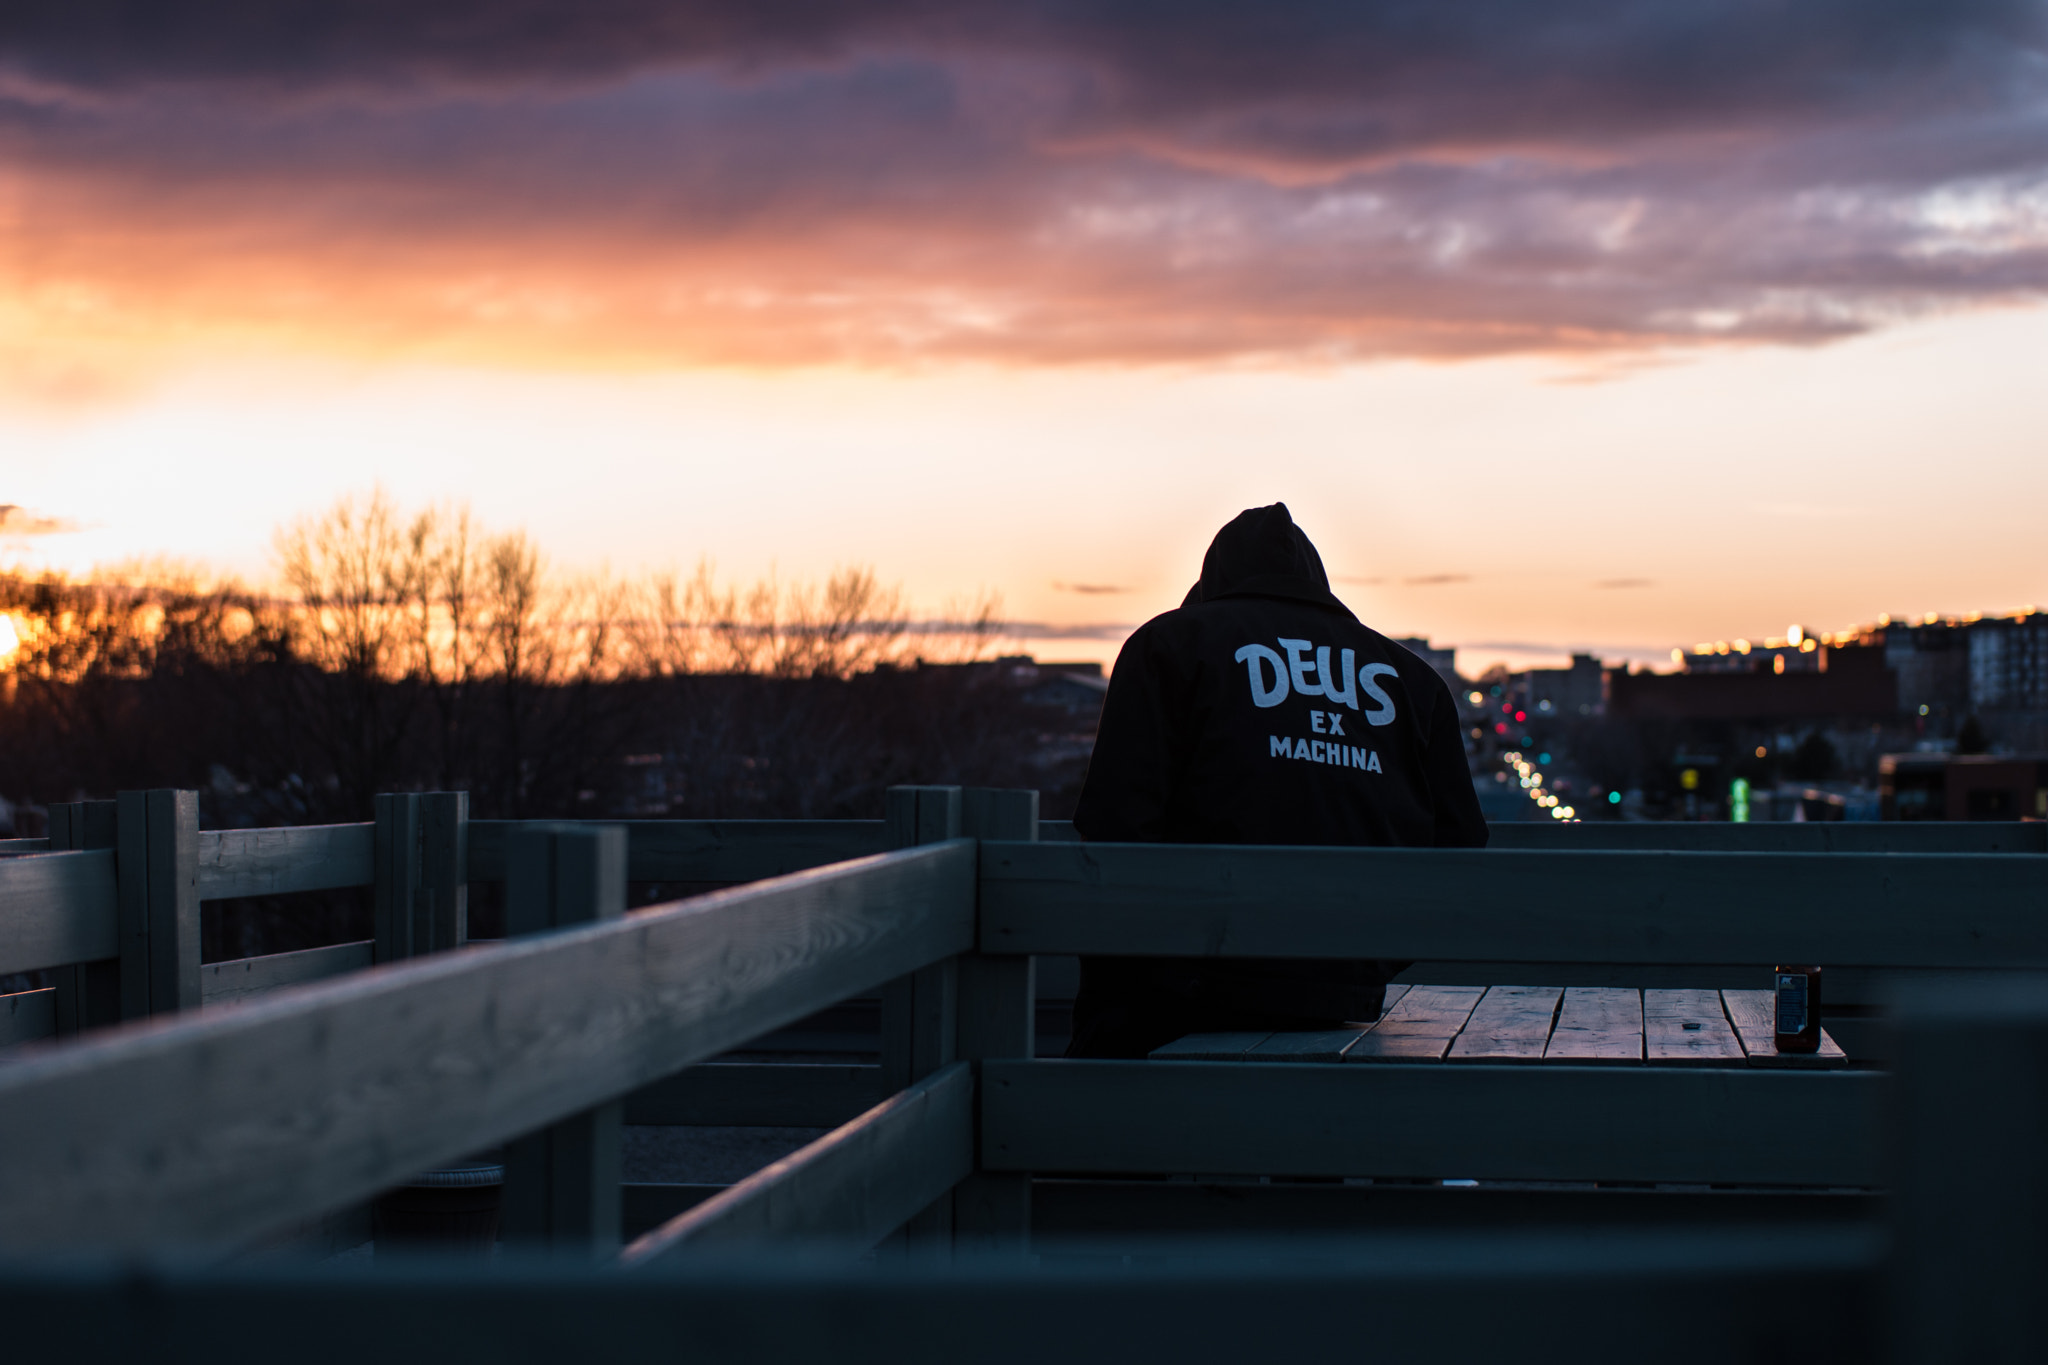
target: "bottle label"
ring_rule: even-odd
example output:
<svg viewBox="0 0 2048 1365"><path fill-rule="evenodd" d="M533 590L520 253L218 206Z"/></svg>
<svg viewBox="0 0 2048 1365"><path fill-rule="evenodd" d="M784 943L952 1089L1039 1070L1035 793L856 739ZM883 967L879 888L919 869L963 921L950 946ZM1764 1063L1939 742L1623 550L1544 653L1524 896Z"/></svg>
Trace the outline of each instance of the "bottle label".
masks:
<svg viewBox="0 0 2048 1365"><path fill-rule="evenodd" d="M1802 973L1782 973L1777 976L1776 1001L1776 1032L1780 1035L1792 1035L1801 1033L1806 1029L1808 1016L1808 977Z"/></svg>

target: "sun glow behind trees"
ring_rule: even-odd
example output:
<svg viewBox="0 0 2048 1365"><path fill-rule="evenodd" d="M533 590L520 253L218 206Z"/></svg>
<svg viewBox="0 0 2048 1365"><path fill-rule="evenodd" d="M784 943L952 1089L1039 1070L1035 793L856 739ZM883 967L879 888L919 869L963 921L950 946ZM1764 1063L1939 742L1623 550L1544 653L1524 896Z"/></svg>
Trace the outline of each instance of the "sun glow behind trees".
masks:
<svg viewBox="0 0 2048 1365"><path fill-rule="evenodd" d="M965 662L983 657L1001 636L1000 599L987 590L929 620L915 619L900 586L887 585L867 566L840 567L821 583L768 576L746 587L724 582L707 559L688 578L661 572L636 579L559 572L525 531L491 532L463 505L448 502L406 514L379 488L279 528L273 544L284 595L265 594L191 569L145 562L75 580L58 574L0 574L0 662L15 672L69 683L96 671L140 676L173 638L220 662L253 651L285 652L326 672L386 681L414 680L432 689L457 688L484 678L548 685L691 674L750 674L784 678L845 677L883 667Z"/></svg>

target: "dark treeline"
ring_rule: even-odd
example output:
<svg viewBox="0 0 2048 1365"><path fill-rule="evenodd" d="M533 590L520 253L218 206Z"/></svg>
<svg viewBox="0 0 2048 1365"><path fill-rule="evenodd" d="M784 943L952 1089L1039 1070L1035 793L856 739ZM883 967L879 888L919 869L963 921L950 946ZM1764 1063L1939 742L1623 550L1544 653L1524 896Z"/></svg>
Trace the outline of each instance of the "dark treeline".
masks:
<svg viewBox="0 0 2048 1365"><path fill-rule="evenodd" d="M289 591L274 596L165 571L92 579L0 574L0 605L19 644L0 665L0 790L32 824L37 805L158 785L197 788L205 826L230 827L365 820L378 791L467 790L477 818L648 816L755 818L878 818L887 785L910 781L1040 787L1048 814L1063 813L1079 777L1071 732L1094 722L1034 700L1031 670L977 658L993 634L993 603L981 603L943 636L912 628L897 596L864 570L843 570L822 586L759 584L746 591L720 588L707 567L688 582L577 580L554 574L524 535L485 536L462 510L436 509L405 519L380 495L348 502L279 534L278 555Z"/></svg>
<svg viewBox="0 0 2048 1365"><path fill-rule="evenodd" d="M236 664L168 652L143 676L92 676L60 684L22 680L0 712L0 785L24 817L36 802L110 796L117 790L161 786L196 787L207 828L363 820L377 791L467 789L477 818L648 816L752 818L879 818L886 786L905 781L1040 787L1050 817L1073 798L1074 765L1040 760L1077 722L1060 709L1034 704L1010 663L886 666L845 679L693 675L518 687L490 679L472 686L452 724L427 690L408 680L359 685L281 653Z"/></svg>

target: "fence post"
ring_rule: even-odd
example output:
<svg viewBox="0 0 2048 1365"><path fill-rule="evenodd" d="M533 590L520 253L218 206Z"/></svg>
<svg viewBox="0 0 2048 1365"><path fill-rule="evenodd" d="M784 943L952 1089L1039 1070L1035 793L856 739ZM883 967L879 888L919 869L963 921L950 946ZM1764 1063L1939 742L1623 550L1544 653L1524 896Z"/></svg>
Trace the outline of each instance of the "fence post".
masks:
<svg viewBox="0 0 2048 1365"><path fill-rule="evenodd" d="M882 993L881 1081L885 1095L900 1090L953 1061L957 1011L957 972L952 961L931 965L887 984ZM896 786L887 790L886 822L888 847L898 849L960 837L962 825L962 791L956 786Z"/></svg>
<svg viewBox="0 0 2048 1365"><path fill-rule="evenodd" d="M422 914L415 916L415 946L426 951L447 951L467 942L468 818L468 792L435 792L419 796L419 822L421 833L419 898Z"/></svg>
<svg viewBox="0 0 2048 1365"><path fill-rule="evenodd" d="M959 959L957 1056L976 1064L978 1101L980 1090L980 1061L991 1058L1031 1058L1034 1054L1035 1018L1035 959L1029 956L985 956L975 952ZM953 1191L955 1250L1025 1252L1029 1243L1031 1179L1028 1173L985 1173L980 1171L980 1106L977 1102L975 1171ZM1038 793L1034 790L968 789L963 795L963 834L981 840L1036 841L1038 834Z"/></svg>
<svg viewBox="0 0 2048 1365"><path fill-rule="evenodd" d="M382 964L461 946L467 939L467 844L468 794L463 792L378 794L374 799L374 960Z"/></svg>
<svg viewBox="0 0 2048 1365"><path fill-rule="evenodd" d="M954 1061L958 1029L958 968L953 959L919 969L884 986L881 997L880 1079L884 1095L895 1093ZM894 850L962 836L962 790L955 786L898 786L887 789L885 813L887 843ZM910 1220L903 1230L903 1241L920 1249L950 1244L953 1213L950 1192ZM895 1249L895 1238L885 1245Z"/></svg>
<svg viewBox="0 0 2048 1365"><path fill-rule="evenodd" d="M197 792L169 789L117 792L115 842L120 931L120 994L123 1019L195 1008L200 1004L200 904L198 896Z"/></svg>
<svg viewBox="0 0 2048 1365"><path fill-rule="evenodd" d="M2037 1295L2048 1266L2048 1094L2040 1080L2048 1071L2048 979L2032 974L1983 973L1945 985L1918 986L1901 1000L1892 1046L1896 1064L1896 1160L1889 1201L1895 1231L1894 1282L1886 1299L1895 1314L1891 1335L1899 1365L1968 1360L1989 1363L2037 1360L2048 1331L2048 1302Z"/></svg>
<svg viewBox="0 0 2048 1365"><path fill-rule="evenodd" d="M540 1241L559 1251L608 1255L618 1251L621 1223L620 1160L621 1101L613 1101L557 1122L506 1145L503 1216L504 1240ZM622 827L534 824L514 831L506 845L506 928L508 937L623 916L626 902L626 833Z"/></svg>
<svg viewBox="0 0 2048 1365"><path fill-rule="evenodd" d="M54 998L56 1035L70 1037L87 1029L117 1022L122 1018L119 958L99 962L75 964L57 968L51 974L57 992ZM107 800L53 804L49 808L49 849L54 851L115 848L116 801Z"/></svg>
<svg viewBox="0 0 2048 1365"><path fill-rule="evenodd" d="M373 907L374 961L381 964L406 959L425 949L416 939L414 931L420 888L421 855L419 796L412 793L382 793L373 798Z"/></svg>

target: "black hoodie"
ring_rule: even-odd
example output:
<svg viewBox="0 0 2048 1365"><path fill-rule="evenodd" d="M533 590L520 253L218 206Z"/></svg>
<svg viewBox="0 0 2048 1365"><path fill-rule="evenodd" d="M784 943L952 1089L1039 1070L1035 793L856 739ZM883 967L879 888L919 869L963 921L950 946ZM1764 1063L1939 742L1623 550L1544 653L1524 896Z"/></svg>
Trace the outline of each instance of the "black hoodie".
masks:
<svg viewBox="0 0 2048 1365"><path fill-rule="evenodd" d="M1074 824L1089 841L1483 847L1488 834L1471 781L1454 701L1445 682L1415 654L1363 625L1332 593L1320 557L1282 504L1245 511L1219 531L1205 557L1201 579L1181 607L1147 622L1125 643L1115 666ZM1203 959L1096 959L1085 962L1076 1033L1091 1010L1144 997L1199 1000L1205 1009L1326 1019L1377 1018L1386 978L1399 964L1364 961L1218 961Z"/></svg>

